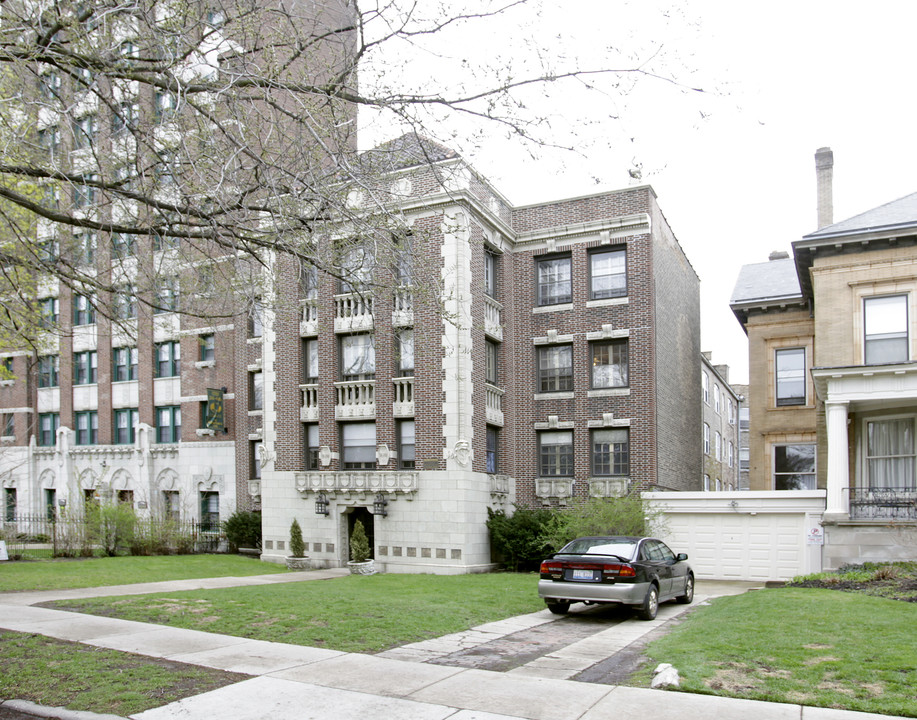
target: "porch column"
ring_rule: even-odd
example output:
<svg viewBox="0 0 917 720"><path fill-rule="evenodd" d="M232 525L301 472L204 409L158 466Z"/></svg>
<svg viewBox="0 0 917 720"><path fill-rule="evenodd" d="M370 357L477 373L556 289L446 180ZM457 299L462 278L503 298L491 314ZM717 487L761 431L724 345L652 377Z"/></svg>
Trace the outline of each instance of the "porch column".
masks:
<svg viewBox="0 0 917 720"><path fill-rule="evenodd" d="M849 519L849 459L847 422L848 416L848 402L825 402L827 435L827 491L825 521L836 521Z"/></svg>

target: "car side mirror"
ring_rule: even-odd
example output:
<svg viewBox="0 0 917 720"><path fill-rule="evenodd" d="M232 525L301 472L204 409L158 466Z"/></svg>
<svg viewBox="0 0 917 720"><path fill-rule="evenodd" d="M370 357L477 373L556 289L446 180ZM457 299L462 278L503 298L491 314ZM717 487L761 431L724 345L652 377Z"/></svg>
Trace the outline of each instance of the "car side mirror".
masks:
<svg viewBox="0 0 917 720"><path fill-rule="evenodd" d="M685 561L688 559L688 555L685 553L678 553L676 556L676 561Z"/></svg>

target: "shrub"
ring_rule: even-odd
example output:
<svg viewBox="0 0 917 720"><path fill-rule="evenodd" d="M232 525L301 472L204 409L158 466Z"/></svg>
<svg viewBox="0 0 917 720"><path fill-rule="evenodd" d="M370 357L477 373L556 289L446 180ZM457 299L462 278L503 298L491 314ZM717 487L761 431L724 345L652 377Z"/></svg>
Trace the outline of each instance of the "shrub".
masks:
<svg viewBox="0 0 917 720"><path fill-rule="evenodd" d="M91 503L86 511L86 519L89 536L94 544L107 556L114 556L132 544L138 520L132 505L118 503L112 504L104 503Z"/></svg>
<svg viewBox="0 0 917 720"><path fill-rule="evenodd" d="M290 530L290 548L293 558L300 558L304 557L305 551L305 545L302 536L301 528L297 520L295 518L292 522Z"/></svg>
<svg viewBox="0 0 917 720"><path fill-rule="evenodd" d="M659 511L650 508L642 499L639 492L616 498L591 498L560 510L553 514L542 537L543 542L556 550L577 537L603 535L643 536L650 534L650 528L656 528L656 533L661 525Z"/></svg>
<svg viewBox="0 0 917 720"><path fill-rule="evenodd" d="M492 550L496 558L500 560L506 568L516 572L536 569L545 556L551 552L551 548L547 546L543 538L545 530L552 517L551 511L541 508L533 509L523 506L515 506L514 513L508 516L503 510L495 511L488 509L487 525L490 535Z"/></svg>
<svg viewBox="0 0 917 720"><path fill-rule="evenodd" d="M353 562L361 563L369 560L371 555L369 544L362 521L356 519L351 536L350 545L350 555Z"/></svg>
<svg viewBox="0 0 917 720"><path fill-rule="evenodd" d="M245 511L237 511L227 520L223 524L223 530L230 545L235 551L242 547L251 548L260 548L262 539L261 513Z"/></svg>

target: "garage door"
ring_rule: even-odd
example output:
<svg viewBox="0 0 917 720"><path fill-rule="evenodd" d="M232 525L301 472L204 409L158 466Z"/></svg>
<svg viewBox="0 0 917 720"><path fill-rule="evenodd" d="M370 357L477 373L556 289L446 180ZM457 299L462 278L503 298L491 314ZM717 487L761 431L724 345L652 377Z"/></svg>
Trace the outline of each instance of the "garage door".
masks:
<svg viewBox="0 0 917 720"><path fill-rule="evenodd" d="M695 514L667 513L665 517L667 540L676 552L688 552L690 564L699 578L747 580L784 580L807 572L805 516L794 514Z"/></svg>

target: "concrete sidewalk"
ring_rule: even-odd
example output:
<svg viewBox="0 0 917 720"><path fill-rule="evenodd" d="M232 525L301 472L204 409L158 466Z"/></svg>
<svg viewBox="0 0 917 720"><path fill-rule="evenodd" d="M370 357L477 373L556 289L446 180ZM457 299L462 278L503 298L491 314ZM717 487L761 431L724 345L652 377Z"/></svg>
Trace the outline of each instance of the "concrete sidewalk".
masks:
<svg viewBox="0 0 917 720"><path fill-rule="evenodd" d="M0 628L37 633L61 639L251 675L252 679L131 716L136 720L199 719L218 717L246 720L287 718L329 720L389 718L409 720L492 720L518 718L533 720L597 720L601 718L683 720L687 715L724 720L863 720L888 716L564 680L615 653L618 649L686 610L685 606L663 605L656 621L626 620L595 635L507 673L430 664L426 660L558 619L545 610L373 656L255 640L35 607L31 604L53 600L325 579L347 573L344 569L246 578L221 578L78 590L0 594ZM718 584L698 582L697 602L716 595L744 592L750 584Z"/></svg>

